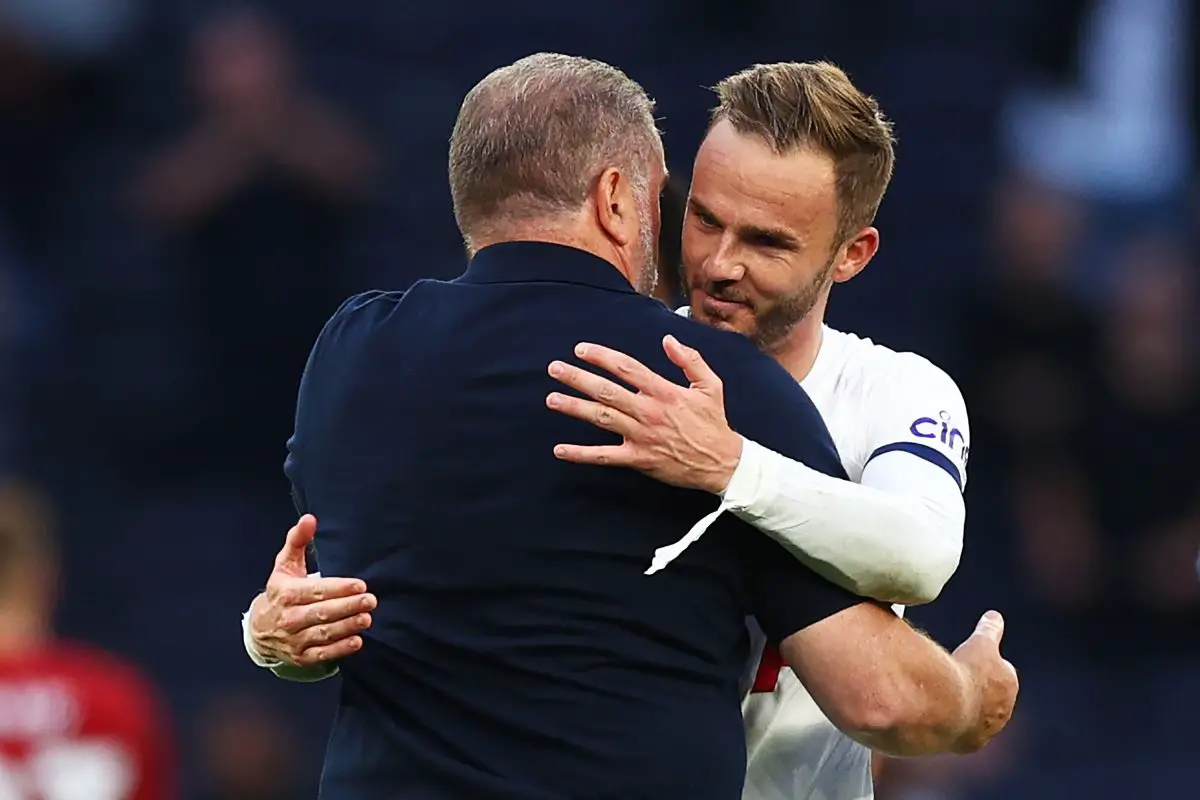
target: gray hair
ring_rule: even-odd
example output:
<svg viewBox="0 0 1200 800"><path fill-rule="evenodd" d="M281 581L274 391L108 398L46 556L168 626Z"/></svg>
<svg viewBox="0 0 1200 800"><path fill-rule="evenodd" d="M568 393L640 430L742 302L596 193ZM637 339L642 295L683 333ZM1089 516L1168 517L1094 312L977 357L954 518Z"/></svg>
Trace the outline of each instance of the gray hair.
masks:
<svg viewBox="0 0 1200 800"><path fill-rule="evenodd" d="M653 118L654 104L642 87L619 70L600 61L558 54L542 53L525 57L486 76L465 96L450 141L449 178L456 220L469 246L474 233L515 222L551 218L580 209L601 172L612 166L624 170L640 195L648 193L652 160L662 158L662 143Z"/></svg>

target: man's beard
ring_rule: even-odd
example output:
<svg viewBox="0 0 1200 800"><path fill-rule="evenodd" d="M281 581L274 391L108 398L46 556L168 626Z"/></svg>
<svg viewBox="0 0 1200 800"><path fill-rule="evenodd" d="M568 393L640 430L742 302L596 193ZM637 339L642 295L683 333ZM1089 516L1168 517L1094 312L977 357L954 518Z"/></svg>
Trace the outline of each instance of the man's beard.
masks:
<svg viewBox="0 0 1200 800"><path fill-rule="evenodd" d="M715 285L701 286L704 292L716 299L745 304L754 315L755 326L752 330L743 332L761 352L772 352L787 338L796 325L808 316L830 283L830 277L835 266L837 253L835 252L812 280L793 293L775 301L772 306L761 312L749 299L738 292L723 289Z"/></svg>
<svg viewBox="0 0 1200 800"><path fill-rule="evenodd" d="M639 260L634 277L635 288L638 293L649 296L653 293L657 285L659 277L659 269L657 248L655 242L655 232L652 225L648 199L643 207L639 201L639 214L645 222L639 229Z"/></svg>

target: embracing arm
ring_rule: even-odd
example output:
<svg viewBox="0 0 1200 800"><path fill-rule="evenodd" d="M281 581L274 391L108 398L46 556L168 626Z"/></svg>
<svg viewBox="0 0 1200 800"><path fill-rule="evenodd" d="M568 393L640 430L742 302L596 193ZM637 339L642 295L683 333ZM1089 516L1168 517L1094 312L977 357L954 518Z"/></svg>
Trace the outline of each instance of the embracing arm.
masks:
<svg viewBox="0 0 1200 800"><path fill-rule="evenodd" d="M958 566L962 545L965 508L960 489L940 468L906 453L884 454L867 465L860 484L828 476L746 439L739 464L722 496L725 508L769 535L814 571L859 595L893 603L922 604L935 599Z"/></svg>
<svg viewBox="0 0 1200 800"><path fill-rule="evenodd" d="M963 498L970 436L966 406L958 387L947 374L921 356L883 351L876 354L854 401L861 418L852 441L851 459L863 465L858 482L839 481L749 441L744 443L741 460L722 496L726 508L769 535L816 572L858 594L892 603L919 604L933 601L959 566L966 510Z"/></svg>
<svg viewBox="0 0 1200 800"><path fill-rule="evenodd" d="M283 547L277 556L265 590L256 597L242 619L243 645L252 662L283 679L298 682L316 682L337 674L339 660L359 650L363 644L361 634L371 625L376 599L360 579L325 578L318 573L308 573L306 554L311 552L317 526L316 518L305 514L288 533Z"/></svg>
<svg viewBox="0 0 1200 800"><path fill-rule="evenodd" d="M848 736L878 752L900 756L923 756L947 752L966 753L978 750L1007 724L1017 693L1016 671L998 653L1004 622L995 612L985 615L974 633L951 655L887 609L871 604L860 604L813 624L784 640L779 650L828 718Z"/></svg>
<svg viewBox="0 0 1200 800"><path fill-rule="evenodd" d="M243 644L247 654L256 666L267 669L278 678L294 682L318 682L337 675L338 667L336 662L317 662L303 665L290 663L263 655L255 639L255 631L252 621L256 614L261 615L265 613L265 608L269 601L265 591L256 597L242 618ZM319 573L309 577L320 579Z"/></svg>
<svg viewBox="0 0 1200 800"><path fill-rule="evenodd" d="M698 523L685 538L657 553L652 571L663 568L706 530L721 512L730 511L782 544L793 556L828 579L857 594L892 603L917 604L934 600L957 566L961 552L965 509L962 496L968 447L967 415L960 391L942 371L920 357L891 353L886 374L878 375L872 391L861 397L863 434L858 444L867 455L858 484L845 480L833 441L788 442L780 433L801 423L823 428L819 414L795 380L774 363L769 377L761 354L730 359L731 347L711 349L732 379L727 386L695 350L668 336L663 348L691 383L686 389L676 386L625 355L593 344L576 352L581 359L619 376L638 390L637 394L575 366L557 361L550 371L556 379L593 399L585 400L554 392L547 400L549 407L623 435L623 445L602 447L560 446L555 455L574 462L633 467L661 481L722 495L721 509Z"/></svg>

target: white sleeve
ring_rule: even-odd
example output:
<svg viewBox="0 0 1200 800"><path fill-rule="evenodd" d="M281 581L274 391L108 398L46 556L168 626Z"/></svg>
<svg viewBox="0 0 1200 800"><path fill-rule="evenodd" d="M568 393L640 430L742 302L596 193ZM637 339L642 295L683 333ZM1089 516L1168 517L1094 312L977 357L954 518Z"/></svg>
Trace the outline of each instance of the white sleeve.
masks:
<svg viewBox="0 0 1200 800"><path fill-rule="evenodd" d="M255 645L249 627L250 607L242 615L243 644L245 651L253 663L258 667L270 670L273 674L282 679L294 682L317 682L334 676L338 671L337 664L317 664L308 667L288 664L267 658L260 653ZM319 573L315 573L309 577L319 577Z"/></svg>
<svg viewBox="0 0 1200 800"><path fill-rule="evenodd" d="M770 535L817 572L857 594L893 603L920 604L934 600L956 569L961 555L965 509L962 493L969 444L966 413L960 392L946 374L916 356L897 364L904 367L880 382L877 397L867 397L865 427L869 456L859 484L830 477L750 441L745 442L741 461L722 498L723 506Z"/></svg>

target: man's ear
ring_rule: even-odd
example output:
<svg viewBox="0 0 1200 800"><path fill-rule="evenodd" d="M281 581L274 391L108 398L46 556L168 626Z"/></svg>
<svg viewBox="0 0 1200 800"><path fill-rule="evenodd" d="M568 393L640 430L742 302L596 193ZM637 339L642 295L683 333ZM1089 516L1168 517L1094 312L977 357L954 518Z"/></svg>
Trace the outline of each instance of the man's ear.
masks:
<svg viewBox="0 0 1200 800"><path fill-rule="evenodd" d="M602 173L596 183L592 193L598 225L618 247L625 247L636 240L638 232L638 224L636 202L632 186L627 176L618 169L610 167Z"/></svg>

